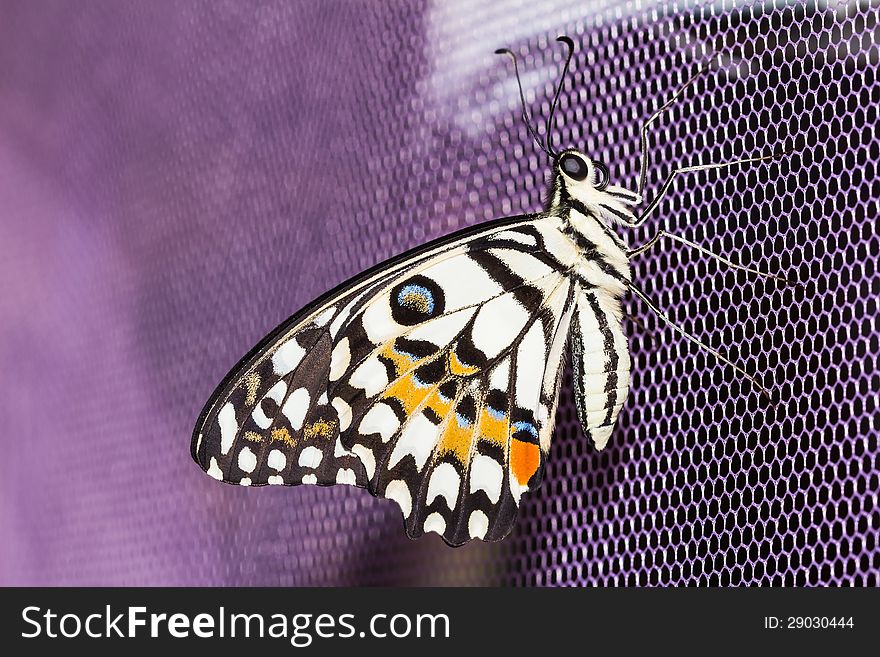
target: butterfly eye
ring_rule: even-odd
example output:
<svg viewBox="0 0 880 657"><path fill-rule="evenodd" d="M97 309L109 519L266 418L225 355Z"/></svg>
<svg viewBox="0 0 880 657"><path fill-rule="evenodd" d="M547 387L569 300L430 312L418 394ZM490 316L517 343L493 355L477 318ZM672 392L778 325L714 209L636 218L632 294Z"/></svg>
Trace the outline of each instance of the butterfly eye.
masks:
<svg viewBox="0 0 880 657"><path fill-rule="evenodd" d="M604 191L607 187L610 181L610 177L608 169L602 162L594 161L593 166L597 173L595 185L595 188L600 191Z"/></svg>
<svg viewBox="0 0 880 657"><path fill-rule="evenodd" d="M566 175L576 181L581 181L585 180L588 174L588 168L586 162L580 157L574 154L564 154L560 161L560 168Z"/></svg>

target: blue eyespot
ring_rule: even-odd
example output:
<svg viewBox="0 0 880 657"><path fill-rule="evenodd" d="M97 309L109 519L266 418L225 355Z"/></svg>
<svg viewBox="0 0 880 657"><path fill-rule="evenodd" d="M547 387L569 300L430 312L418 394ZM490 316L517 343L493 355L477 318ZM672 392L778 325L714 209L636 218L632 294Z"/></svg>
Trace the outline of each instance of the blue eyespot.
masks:
<svg viewBox="0 0 880 657"><path fill-rule="evenodd" d="M391 309L394 320L400 324L410 326L418 324L442 314L444 310L444 296L441 288L436 282L425 276L416 275L400 283L391 290Z"/></svg>
<svg viewBox="0 0 880 657"><path fill-rule="evenodd" d="M538 432L533 424L529 422L520 421L513 424L514 433L521 431L525 431L529 433L536 438L538 437Z"/></svg>
<svg viewBox="0 0 880 657"><path fill-rule="evenodd" d="M398 293L397 300L399 305L429 315L433 313L434 307L434 303L433 296L427 288L420 285L410 284L403 287Z"/></svg>
<svg viewBox="0 0 880 657"><path fill-rule="evenodd" d="M499 420L505 418L505 411L496 409L488 405L487 409L490 415L494 418Z"/></svg>

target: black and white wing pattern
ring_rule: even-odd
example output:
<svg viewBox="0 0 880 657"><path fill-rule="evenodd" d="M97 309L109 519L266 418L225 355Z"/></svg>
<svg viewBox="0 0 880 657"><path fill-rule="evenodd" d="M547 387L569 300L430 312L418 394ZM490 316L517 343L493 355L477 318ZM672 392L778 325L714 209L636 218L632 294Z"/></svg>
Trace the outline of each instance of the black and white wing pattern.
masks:
<svg viewBox="0 0 880 657"><path fill-rule="evenodd" d="M473 538L498 541L511 530L522 493L539 486L552 432L563 360L572 321L583 327L581 282L574 273L580 254L552 216L538 215L499 220L454 234L374 268L334 290L282 324L238 364L210 398L197 423L192 442L192 457L213 478L239 485L351 484L368 488L375 495L396 501L403 512L407 532L412 538L433 531L455 546Z"/></svg>

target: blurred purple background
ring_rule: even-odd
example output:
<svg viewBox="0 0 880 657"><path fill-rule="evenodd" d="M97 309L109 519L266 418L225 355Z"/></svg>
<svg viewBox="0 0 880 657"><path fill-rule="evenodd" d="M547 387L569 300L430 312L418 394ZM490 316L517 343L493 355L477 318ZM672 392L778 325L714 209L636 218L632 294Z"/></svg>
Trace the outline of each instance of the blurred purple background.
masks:
<svg viewBox="0 0 880 657"><path fill-rule="evenodd" d="M490 2L409 3L51 2L0 2L0 412L0 585L589 584L877 584L880 567L878 488L878 227L878 7L866 4L744 3L732 12L710 3ZM345 487L248 490L218 485L188 457L191 429L204 401L231 366L271 328L320 293L377 261L465 225L540 208L546 167L521 123L512 73L492 51L509 45L524 55L524 79L534 114L546 113L561 60L556 34L574 36L579 50L562 98L559 141L586 149L610 164L615 183L634 184L639 123L713 52L725 62L697 82L655 129L650 191L676 166L787 149L799 151L783 161L681 179L650 226L629 238L636 244L660 225L745 262L799 276L803 289L764 284L667 244L636 263L636 276L684 328L723 348L783 395L774 410L756 392L632 304L633 393L609 448L600 455L588 450L577 429L567 387L544 487L524 502L521 522L509 540L452 550L435 537L409 542L394 504Z"/></svg>

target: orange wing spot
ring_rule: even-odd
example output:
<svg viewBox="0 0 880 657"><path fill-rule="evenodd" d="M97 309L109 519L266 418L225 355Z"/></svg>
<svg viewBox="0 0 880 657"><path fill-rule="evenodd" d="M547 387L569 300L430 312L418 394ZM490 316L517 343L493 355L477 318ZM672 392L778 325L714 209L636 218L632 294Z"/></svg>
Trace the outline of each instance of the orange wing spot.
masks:
<svg viewBox="0 0 880 657"><path fill-rule="evenodd" d="M508 436L508 421L506 415L499 418L495 417L484 407L479 419L477 434L481 438L504 448L506 444Z"/></svg>
<svg viewBox="0 0 880 657"><path fill-rule="evenodd" d="M396 375L400 375L410 369L419 362L408 355L400 353L394 350L393 345L393 341L386 343L381 353L382 357L392 362L394 366Z"/></svg>
<svg viewBox="0 0 880 657"><path fill-rule="evenodd" d="M256 443L262 442L263 439L262 436L252 431L248 431L244 433L243 438L251 442L258 442ZM272 432L274 435L274 431L278 431L278 428Z"/></svg>
<svg viewBox="0 0 880 657"><path fill-rule="evenodd" d="M450 350L448 357L449 367L450 373L457 376L469 376L478 372L480 368L470 366L461 362L457 356L454 349Z"/></svg>
<svg viewBox="0 0 880 657"><path fill-rule="evenodd" d="M383 395L383 399L391 397L398 399L402 404L407 415L411 415L417 408L419 408L434 388L432 387L422 387L416 384L411 373L394 382L386 391Z"/></svg>
<svg viewBox="0 0 880 657"><path fill-rule="evenodd" d="M254 372L252 372L245 377L244 384L247 392L246 393L245 404L249 406L255 404L257 392L261 381L260 375Z"/></svg>
<svg viewBox="0 0 880 657"><path fill-rule="evenodd" d="M297 443L296 439L291 435L286 427L280 427L272 430L271 433L271 437L272 441L278 441L283 442L294 448Z"/></svg>
<svg viewBox="0 0 880 657"><path fill-rule="evenodd" d="M452 400L444 400L440 394L438 389L434 388L425 405L425 406L435 412L439 417L444 418L449 414L452 407Z"/></svg>
<svg viewBox="0 0 880 657"><path fill-rule="evenodd" d="M307 440L318 438L322 438L326 439L330 438L334 435L334 431L336 427L336 422L332 420L328 421L323 419L319 419L313 423L307 425L304 430L304 438Z"/></svg>
<svg viewBox="0 0 880 657"><path fill-rule="evenodd" d="M521 486L525 486L537 470L540 463L540 454L538 445L515 439L511 441L510 456L510 465L512 473Z"/></svg>
<svg viewBox="0 0 880 657"><path fill-rule="evenodd" d="M470 457L474 426L465 424L464 426L454 415L448 419L437 449L437 457L452 453L462 466L467 464Z"/></svg>

